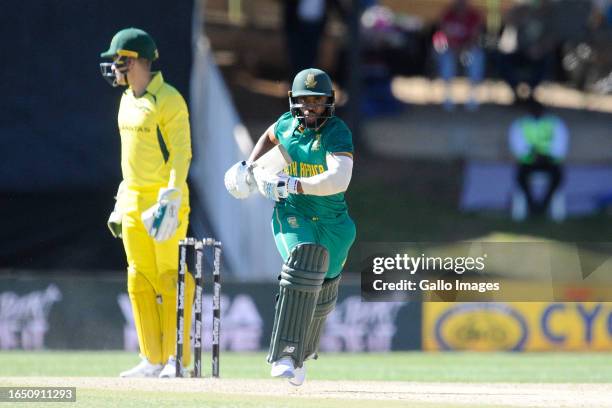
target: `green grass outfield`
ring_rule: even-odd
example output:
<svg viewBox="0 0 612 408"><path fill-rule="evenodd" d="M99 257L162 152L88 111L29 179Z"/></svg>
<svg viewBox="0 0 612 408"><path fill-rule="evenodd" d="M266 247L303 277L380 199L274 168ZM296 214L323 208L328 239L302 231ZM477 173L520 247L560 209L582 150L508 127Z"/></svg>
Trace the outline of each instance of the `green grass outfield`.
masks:
<svg viewBox="0 0 612 408"><path fill-rule="evenodd" d="M330 381L344 382L350 388L354 381L356 393L360 382L373 382L472 383L560 383L581 384L612 383L612 353L433 353L408 352L392 353L324 354L319 361L309 363L308 381L319 381L323 384ZM362 398L356 399L331 396L320 398L300 398L299 389L287 386L287 392L274 398L258 395L216 392L213 385L212 392L173 392L164 390L164 380L150 380L160 381L159 389L148 390L106 389L77 387L77 404L55 404L70 406L121 406L148 407L152 406L247 407L292 407L315 406L319 408L370 407L377 408L407 406L421 408L466 407L465 403L461 404L414 401L409 403L390 399L382 401L368 397L367 392ZM44 352L0 351L0 386L21 386L19 377L29 377L28 385L36 384L36 377L50 381L49 377L89 377L116 377L119 372L139 362L135 353L117 352ZM269 367L265 362L265 353L221 353L221 379L219 383L244 380L269 380ZM470 404L470 406L489 407L518 406L504 405L502 397L499 404ZM204 360L205 376L210 374L210 360L207 353ZM206 381L191 379L175 381ZM42 403L26 405L49 406Z"/></svg>
<svg viewBox="0 0 612 408"><path fill-rule="evenodd" d="M428 382L477 382L612 383L612 353L445 353L395 352L391 353L354 353L323 354L319 360L310 363L309 379L325 380L421 381ZM120 372L138 363L139 359L135 353L121 352L42 352L6 351L0 353L0 377L20 376L104 376L115 377ZM221 353L221 378L268 379L269 369L264 353ZM204 375L210 375L210 358L207 352L203 357Z"/></svg>

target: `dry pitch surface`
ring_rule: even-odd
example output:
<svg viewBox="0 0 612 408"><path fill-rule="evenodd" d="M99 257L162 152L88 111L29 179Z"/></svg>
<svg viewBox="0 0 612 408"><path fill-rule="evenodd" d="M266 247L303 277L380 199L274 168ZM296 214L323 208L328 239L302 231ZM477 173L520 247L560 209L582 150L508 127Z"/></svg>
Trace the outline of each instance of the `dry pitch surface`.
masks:
<svg viewBox="0 0 612 408"><path fill-rule="evenodd" d="M26 386L66 386L77 387L77 397L80 391L89 390L108 392L147 393L164 392L168 397L175 393L183 397L190 394L199 399L212 394L250 401L255 406L261 405L256 401L267 401L271 403L277 399L289 398L299 406L334 406L393 407L398 406L439 407L460 406L487 407L612 407L612 384L556 384L510 383L439 383L348 381L308 381L301 387L294 387L281 380L225 379L177 379L169 380L147 379L125 379L101 377L0 377L0 384ZM261 406L268 405L262 402Z"/></svg>

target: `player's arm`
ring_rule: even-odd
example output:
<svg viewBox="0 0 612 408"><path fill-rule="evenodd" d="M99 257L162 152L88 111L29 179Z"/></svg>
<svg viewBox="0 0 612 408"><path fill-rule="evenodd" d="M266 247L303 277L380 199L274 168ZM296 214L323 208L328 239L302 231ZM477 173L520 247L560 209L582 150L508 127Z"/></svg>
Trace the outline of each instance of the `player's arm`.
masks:
<svg viewBox="0 0 612 408"><path fill-rule="evenodd" d="M181 95L177 94L168 97L160 107L158 122L160 131L165 139L168 151L167 163L171 169L167 186L159 189L157 203L141 214L141 218L150 236L159 242L165 241L173 236L179 224L178 214L182 199L182 189L185 185L191 159L191 145L189 120L187 106Z"/></svg>
<svg viewBox="0 0 612 408"><path fill-rule="evenodd" d="M169 150L168 164L170 167L170 175L167 187L181 189L186 182L188 172L192 156L189 119L187 107L183 98L178 94L170 97L161 111L160 128L162 135L166 137L168 141L168 152Z"/></svg>
<svg viewBox="0 0 612 408"><path fill-rule="evenodd" d="M322 196L332 195L346 191L351 180L353 164L352 147L352 139L350 131L345 126L339 128L332 139L323 142L323 147L327 153L326 158L327 170L320 174L310 177L299 178L288 176L284 174L272 175L261 174L256 176L257 185L262 195L275 201L286 198L291 194L304 194Z"/></svg>
<svg viewBox="0 0 612 408"><path fill-rule="evenodd" d="M260 157L271 149L279 143L274 133L275 124L271 124L268 128L260 137L257 142L252 151L249 157L248 162L254 162Z"/></svg>
<svg viewBox="0 0 612 408"><path fill-rule="evenodd" d="M323 196L332 195L346 191L351 181L353 165L353 152L352 137L350 131L345 126L340 128L334 133L332 138L326 138L323 142L323 147L327 153L326 160L327 170L319 174L309 177L302 177L298 179L297 188L297 193L310 195Z"/></svg>
<svg viewBox="0 0 612 408"><path fill-rule="evenodd" d="M259 190L265 197L275 201L286 198L291 194L304 194L322 196L331 195L346 191L351 180L353 164L352 154L349 152L331 152L326 155L327 170L320 174L310 177L299 178L288 176L284 174L267 174L263 173L255 174L255 178Z"/></svg>
<svg viewBox="0 0 612 408"><path fill-rule="evenodd" d="M347 190L352 176L353 160L353 155L349 152L337 152L333 153L327 153L326 158L327 170L320 174L314 176L299 178L297 182L297 192L301 194L305 194L323 196L336 194Z"/></svg>

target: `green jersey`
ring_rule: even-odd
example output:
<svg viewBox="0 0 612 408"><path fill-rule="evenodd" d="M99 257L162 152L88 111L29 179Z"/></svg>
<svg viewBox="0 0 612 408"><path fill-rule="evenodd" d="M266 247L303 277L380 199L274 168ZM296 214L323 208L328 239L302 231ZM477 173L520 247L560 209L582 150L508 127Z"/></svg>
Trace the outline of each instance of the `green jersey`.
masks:
<svg viewBox="0 0 612 408"><path fill-rule="evenodd" d="M274 129L275 137L287 150L293 161L285 170L286 174L293 177L312 177L327 170L326 154L344 152L353 153L352 135L346 124L339 117L332 117L317 131L310 129L301 129L297 120L288 112L280 117L276 123ZM325 196L319 196L300 194L291 194L286 200L279 202L276 206L288 209L293 208L310 218L323 220L334 219L347 212L347 206L343 192L331 195Z"/></svg>

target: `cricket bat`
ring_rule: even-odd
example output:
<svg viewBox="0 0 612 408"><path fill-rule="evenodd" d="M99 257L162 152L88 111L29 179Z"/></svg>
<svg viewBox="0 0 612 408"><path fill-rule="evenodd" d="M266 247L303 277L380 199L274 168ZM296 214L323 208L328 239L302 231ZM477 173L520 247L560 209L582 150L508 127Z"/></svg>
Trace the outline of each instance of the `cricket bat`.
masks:
<svg viewBox="0 0 612 408"><path fill-rule="evenodd" d="M292 163L293 161L284 146L278 144L259 158L253 164L253 169L257 168L269 174L276 174L284 170L286 166Z"/></svg>

